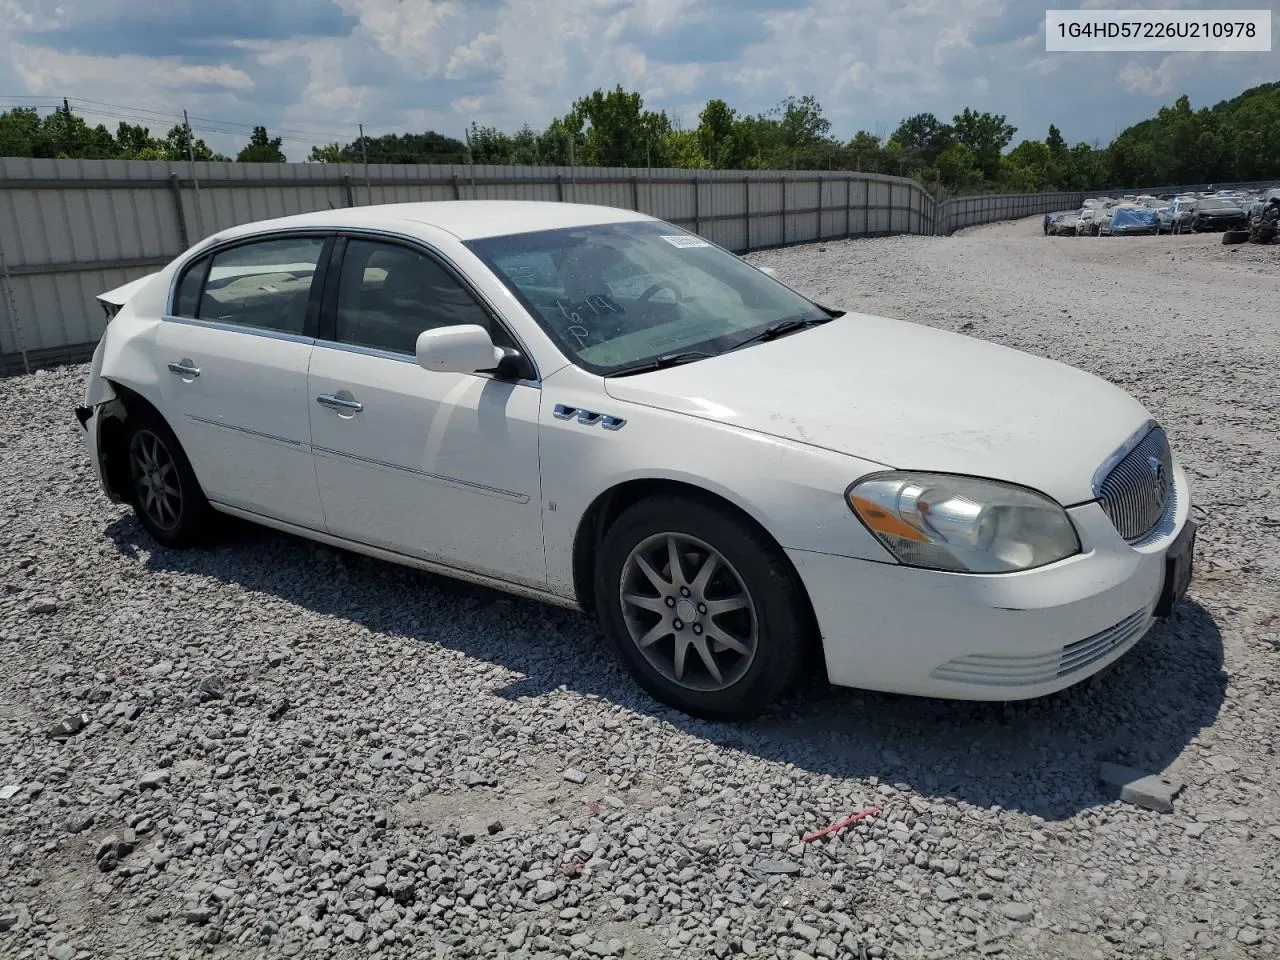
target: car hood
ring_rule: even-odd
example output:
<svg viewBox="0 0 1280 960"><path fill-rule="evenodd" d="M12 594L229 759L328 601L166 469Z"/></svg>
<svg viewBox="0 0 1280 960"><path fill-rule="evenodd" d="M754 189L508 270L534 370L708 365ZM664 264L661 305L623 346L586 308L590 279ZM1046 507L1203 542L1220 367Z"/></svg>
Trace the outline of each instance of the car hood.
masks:
<svg viewBox="0 0 1280 960"><path fill-rule="evenodd" d="M896 468L956 473L999 479L1033 487L1068 505L1093 499L1092 480L1096 469L1150 417L1141 404L1126 392L1097 377L1069 366L973 338L903 321L849 313L829 323L775 340L666 370L605 380L607 393L616 399L686 414L836 451Z"/></svg>

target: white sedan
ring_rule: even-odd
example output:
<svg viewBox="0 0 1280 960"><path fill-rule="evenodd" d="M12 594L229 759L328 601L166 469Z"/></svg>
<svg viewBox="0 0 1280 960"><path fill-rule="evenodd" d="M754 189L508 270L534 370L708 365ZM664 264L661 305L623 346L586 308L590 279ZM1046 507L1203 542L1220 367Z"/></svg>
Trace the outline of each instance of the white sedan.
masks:
<svg viewBox="0 0 1280 960"><path fill-rule="evenodd" d="M231 228L201 242L157 273L99 297L113 316L94 355L79 419L102 487L167 548L199 543L223 512L334 546L594 612L622 663L655 698L702 717L743 718L757 714L811 668L840 685L946 698L1012 700L1056 692L1102 669L1129 650L1188 589L1194 544L1186 479L1162 429L1129 394L1087 373L976 339L818 304L729 252L666 222L626 210L557 203L464 200L331 210Z"/></svg>

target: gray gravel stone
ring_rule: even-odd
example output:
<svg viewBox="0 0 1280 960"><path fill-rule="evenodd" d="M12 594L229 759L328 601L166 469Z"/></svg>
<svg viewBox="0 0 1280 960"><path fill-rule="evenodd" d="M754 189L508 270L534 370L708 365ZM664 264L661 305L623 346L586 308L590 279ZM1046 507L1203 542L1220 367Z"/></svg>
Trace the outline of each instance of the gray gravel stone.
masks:
<svg viewBox="0 0 1280 960"><path fill-rule="evenodd" d="M1183 787L1182 783L1166 776L1148 774L1142 771L1112 763L1102 763L1098 776L1104 784L1123 800L1148 809L1163 813L1173 813L1174 800Z"/></svg>
<svg viewBox="0 0 1280 960"><path fill-rule="evenodd" d="M1034 910L1031 905L1023 903L1011 902L1000 905L1000 910L1002 915L1008 919L1019 922L1029 922L1034 916Z"/></svg>

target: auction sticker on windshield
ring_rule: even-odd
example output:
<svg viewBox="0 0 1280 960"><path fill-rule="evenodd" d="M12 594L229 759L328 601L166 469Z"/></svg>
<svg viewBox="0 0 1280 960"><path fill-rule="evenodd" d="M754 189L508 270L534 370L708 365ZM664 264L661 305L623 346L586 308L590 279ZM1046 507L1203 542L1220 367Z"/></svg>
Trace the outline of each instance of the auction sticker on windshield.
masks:
<svg viewBox="0 0 1280 960"><path fill-rule="evenodd" d="M696 236L690 235L661 235L661 239L676 247L683 248L710 247L709 243Z"/></svg>
<svg viewBox="0 0 1280 960"><path fill-rule="evenodd" d="M1233 52L1268 52L1272 50L1272 10L1129 10L1085 9L1081 10L1047 10L1045 20L1047 52L1133 52L1156 51Z"/></svg>

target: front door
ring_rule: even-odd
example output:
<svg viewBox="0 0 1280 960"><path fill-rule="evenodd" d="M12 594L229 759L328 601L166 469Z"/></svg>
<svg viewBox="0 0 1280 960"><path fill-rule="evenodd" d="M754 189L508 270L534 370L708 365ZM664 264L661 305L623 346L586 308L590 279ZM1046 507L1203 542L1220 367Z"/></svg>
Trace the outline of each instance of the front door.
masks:
<svg viewBox="0 0 1280 960"><path fill-rule="evenodd" d="M314 339L306 327L312 282L329 242L319 236L250 242L220 251L188 268L181 281L173 311L160 325L155 344L165 410L207 497L213 501L322 531L323 517L310 448L307 372Z"/></svg>
<svg viewBox="0 0 1280 960"><path fill-rule="evenodd" d="M416 365L414 344L424 328L476 322L488 328L497 343L510 343L502 326L437 259L417 247L382 240L348 239L335 298L326 307L322 338L317 340L309 375L311 432L320 496L330 534L534 587L545 585L538 456L539 387L484 375L430 372Z"/></svg>

